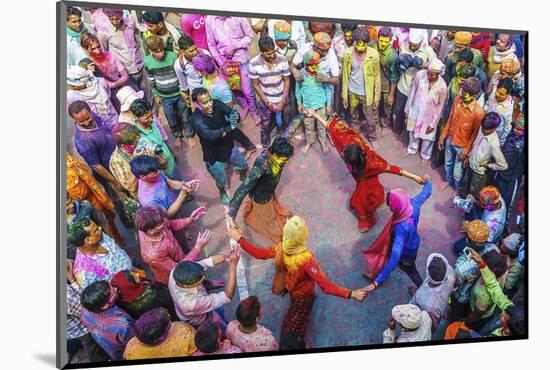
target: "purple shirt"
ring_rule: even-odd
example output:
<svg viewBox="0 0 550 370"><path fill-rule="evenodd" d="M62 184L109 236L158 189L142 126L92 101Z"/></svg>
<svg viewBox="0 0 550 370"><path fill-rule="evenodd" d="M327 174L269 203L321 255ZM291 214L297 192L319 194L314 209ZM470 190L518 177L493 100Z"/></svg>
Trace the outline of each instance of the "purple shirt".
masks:
<svg viewBox="0 0 550 370"><path fill-rule="evenodd" d="M94 117L94 119L97 125L97 128L89 130L85 130L76 125L75 132L75 145L80 155L82 156L89 166L100 165L107 169L109 168L109 164L110 158L116 146L110 130Z"/></svg>
<svg viewBox="0 0 550 370"><path fill-rule="evenodd" d="M248 46L253 41L255 34L246 18L236 17L212 16L206 16L206 29L208 48L219 66L223 65L227 60L238 61L245 64L249 59L248 52ZM228 53L230 46L236 50L232 55Z"/></svg>
<svg viewBox="0 0 550 370"><path fill-rule="evenodd" d="M208 50L207 38L206 33L206 16L198 14L183 14L180 19L180 24L182 32L186 35L192 39L197 47L204 50Z"/></svg>
<svg viewBox="0 0 550 370"><path fill-rule="evenodd" d="M165 212L173 204L177 197L170 189L167 182L166 177L163 173L160 173L160 177L158 181L154 183L146 182L140 179L138 181L138 199L141 206L153 206L162 208Z"/></svg>
<svg viewBox="0 0 550 370"><path fill-rule="evenodd" d="M102 347L113 360L123 360L122 356L127 343L134 335L132 327L134 321L131 316L116 306L113 306L102 312L98 313L94 313L82 308L81 320L84 325L97 343Z"/></svg>

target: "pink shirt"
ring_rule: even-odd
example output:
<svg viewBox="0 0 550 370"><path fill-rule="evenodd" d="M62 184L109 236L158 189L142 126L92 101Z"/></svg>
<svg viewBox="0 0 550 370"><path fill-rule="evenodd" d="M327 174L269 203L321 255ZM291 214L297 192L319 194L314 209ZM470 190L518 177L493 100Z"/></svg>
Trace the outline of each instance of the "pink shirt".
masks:
<svg viewBox="0 0 550 370"><path fill-rule="evenodd" d="M152 237L139 230L139 238L142 258L151 268L155 280L163 284L168 284L170 273L177 264L182 261L194 261L200 252L197 248L193 248L190 253L186 256L183 252L180 245L173 235L173 231L176 231L185 228L189 223L187 219L175 219L171 220L165 219L165 224L160 237Z"/></svg>
<svg viewBox="0 0 550 370"><path fill-rule="evenodd" d="M248 46L253 41L255 34L246 18L236 17L206 16L206 31L208 48L219 66L223 65L227 60L238 61L245 64L249 60L248 51ZM230 46L235 50L233 54L229 53Z"/></svg>
<svg viewBox="0 0 550 370"><path fill-rule="evenodd" d="M238 347L244 352L254 352L279 351L279 345L272 332L268 329L260 325L257 326L257 330L252 333L244 333L239 330L239 322L235 320L229 323L226 330L226 336L234 345Z"/></svg>
<svg viewBox="0 0 550 370"><path fill-rule="evenodd" d="M224 340L221 347L218 351L211 353L205 353L197 349L198 350L191 355L193 356L201 356L208 355L225 354L240 353L242 352L239 348L232 345L230 341L226 339L227 340Z"/></svg>
<svg viewBox="0 0 550 370"><path fill-rule="evenodd" d="M180 19L180 24L182 32L186 35L192 39L197 47L204 50L208 50L207 38L206 33L206 16L198 14L183 14Z"/></svg>

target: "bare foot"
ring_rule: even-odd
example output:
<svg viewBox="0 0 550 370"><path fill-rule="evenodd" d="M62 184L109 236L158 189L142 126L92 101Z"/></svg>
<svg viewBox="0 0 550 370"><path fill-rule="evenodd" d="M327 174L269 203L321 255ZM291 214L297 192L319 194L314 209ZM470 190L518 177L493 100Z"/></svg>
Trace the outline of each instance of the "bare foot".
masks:
<svg viewBox="0 0 550 370"><path fill-rule="evenodd" d="M301 151L304 156L307 156L308 152L310 149L312 145L313 144L307 144L303 147L302 147Z"/></svg>
<svg viewBox="0 0 550 370"><path fill-rule="evenodd" d="M438 189L439 191L443 191L447 189L452 186L448 183L449 182L443 181L438 185Z"/></svg>
<svg viewBox="0 0 550 370"><path fill-rule="evenodd" d="M259 114L257 113L251 113L253 119L256 125L259 125L261 122L261 118Z"/></svg>
<svg viewBox="0 0 550 370"><path fill-rule="evenodd" d="M187 141L188 144L190 149L194 149L198 144L198 140L197 136L193 136L188 138Z"/></svg>
<svg viewBox="0 0 550 370"><path fill-rule="evenodd" d="M403 159L404 158L408 158L407 157L415 155L417 153L410 153L407 151L401 155Z"/></svg>
<svg viewBox="0 0 550 370"><path fill-rule="evenodd" d="M175 146L177 149L181 149L183 145L183 138L176 138L175 141Z"/></svg>

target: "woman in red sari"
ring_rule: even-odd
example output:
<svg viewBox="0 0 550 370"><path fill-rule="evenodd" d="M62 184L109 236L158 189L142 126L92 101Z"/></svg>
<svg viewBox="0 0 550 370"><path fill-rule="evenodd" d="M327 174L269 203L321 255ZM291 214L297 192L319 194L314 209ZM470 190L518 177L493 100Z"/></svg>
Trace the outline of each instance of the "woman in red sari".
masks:
<svg viewBox="0 0 550 370"><path fill-rule="evenodd" d="M358 227L360 232L367 232L376 222L374 213L378 207L384 203L385 199L384 189L379 180L378 175L388 173L406 177L415 181L420 184L424 183L423 178L408 172L399 167L391 165L368 145L359 134L349 127L344 121L334 114L327 120L314 111L306 110L306 116L310 115L326 126L332 142L350 169L357 184L350 200L350 208L355 211L359 218Z"/></svg>

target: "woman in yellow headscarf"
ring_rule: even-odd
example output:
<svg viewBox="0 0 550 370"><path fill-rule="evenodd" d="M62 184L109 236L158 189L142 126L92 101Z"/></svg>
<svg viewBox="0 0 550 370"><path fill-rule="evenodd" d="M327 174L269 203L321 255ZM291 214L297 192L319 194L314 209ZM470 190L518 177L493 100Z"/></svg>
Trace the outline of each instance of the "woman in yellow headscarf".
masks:
<svg viewBox="0 0 550 370"><path fill-rule="evenodd" d="M284 224L282 241L267 248L259 248L242 237L242 233L238 225L232 221L229 231L231 237L238 242L243 249L255 258L260 259L275 259L277 271L275 280L280 272L284 271L284 281L286 289L283 295L288 292L290 296L290 306L282 323L280 343L280 349L305 349L305 333L315 297L315 282L324 293L333 295L343 298L353 298L361 302L365 297L367 292L363 289L350 290L333 283L318 265L312 253L308 250L307 243L308 229L304 220L297 216L293 216Z"/></svg>

